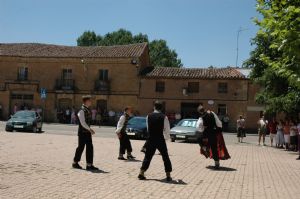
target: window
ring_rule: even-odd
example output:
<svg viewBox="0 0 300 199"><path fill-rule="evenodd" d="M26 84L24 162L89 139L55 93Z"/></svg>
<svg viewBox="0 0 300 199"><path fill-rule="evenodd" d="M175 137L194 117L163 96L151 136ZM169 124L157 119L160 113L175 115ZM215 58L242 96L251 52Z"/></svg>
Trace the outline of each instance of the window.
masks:
<svg viewBox="0 0 300 199"><path fill-rule="evenodd" d="M228 87L227 83L218 83L218 93L227 93L228 91Z"/></svg>
<svg viewBox="0 0 300 199"><path fill-rule="evenodd" d="M26 67L20 67L18 71L18 80L28 80L28 68Z"/></svg>
<svg viewBox="0 0 300 199"><path fill-rule="evenodd" d="M72 79L72 69L63 69L62 74L62 79L65 79L63 80L68 79Z"/></svg>
<svg viewBox="0 0 300 199"><path fill-rule="evenodd" d="M218 115L226 115L227 113L227 105L225 104L219 104L218 107Z"/></svg>
<svg viewBox="0 0 300 199"><path fill-rule="evenodd" d="M31 94L12 94L11 97L11 99L15 99L28 100L33 100L33 95Z"/></svg>
<svg viewBox="0 0 300 199"><path fill-rule="evenodd" d="M199 82L188 82L188 92L191 93L199 93Z"/></svg>
<svg viewBox="0 0 300 199"><path fill-rule="evenodd" d="M156 92L164 92L165 90L165 82L161 81L157 81L156 84Z"/></svg>
<svg viewBox="0 0 300 199"><path fill-rule="evenodd" d="M108 70L104 69L100 69L102 70L99 70L99 80L104 81L108 81Z"/></svg>

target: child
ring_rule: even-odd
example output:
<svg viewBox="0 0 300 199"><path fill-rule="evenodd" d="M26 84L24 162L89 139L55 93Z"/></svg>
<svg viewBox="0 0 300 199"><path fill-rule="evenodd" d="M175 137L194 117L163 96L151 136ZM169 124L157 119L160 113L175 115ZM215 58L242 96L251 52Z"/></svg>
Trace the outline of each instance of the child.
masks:
<svg viewBox="0 0 300 199"><path fill-rule="evenodd" d="M298 120L297 131L298 129L298 144L299 158L298 156L297 160L300 160L300 120Z"/></svg>
<svg viewBox="0 0 300 199"><path fill-rule="evenodd" d="M279 148L283 148L284 142L283 126L284 123L281 119L277 125L277 129L276 142L276 146Z"/></svg>
<svg viewBox="0 0 300 199"><path fill-rule="evenodd" d="M286 122L284 124L283 129L284 135L285 145L285 149L288 150L289 150L290 138L290 127L289 122L287 119Z"/></svg>

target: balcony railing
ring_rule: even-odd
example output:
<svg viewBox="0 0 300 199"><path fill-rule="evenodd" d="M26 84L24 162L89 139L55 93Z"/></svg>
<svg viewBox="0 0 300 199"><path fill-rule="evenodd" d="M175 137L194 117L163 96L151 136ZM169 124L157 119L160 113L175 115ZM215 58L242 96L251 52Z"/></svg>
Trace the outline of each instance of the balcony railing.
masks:
<svg viewBox="0 0 300 199"><path fill-rule="evenodd" d="M110 89L110 83L109 81L97 80L95 82L95 91L104 92L108 92Z"/></svg>
<svg viewBox="0 0 300 199"><path fill-rule="evenodd" d="M75 80L73 79L57 79L56 82L56 90L74 90L75 86Z"/></svg>

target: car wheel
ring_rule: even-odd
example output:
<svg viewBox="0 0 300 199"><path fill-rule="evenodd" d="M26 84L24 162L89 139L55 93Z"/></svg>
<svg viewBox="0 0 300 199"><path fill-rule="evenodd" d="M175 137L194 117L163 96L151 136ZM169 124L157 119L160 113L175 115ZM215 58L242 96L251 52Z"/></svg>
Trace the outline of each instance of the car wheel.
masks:
<svg viewBox="0 0 300 199"><path fill-rule="evenodd" d="M11 130L5 129L6 132L13 132L13 130Z"/></svg>
<svg viewBox="0 0 300 199"><path fill-rule="evenodd" d="M38 132L41 133L42 131L42 127L38 129Z"/></svg>
<svg viewBox="0 0 300 199"><path fill-rule="evenodd" d="M34 126L32 130L33 133L37 133L37 129L38 130L36 126Z"/></svg>
<svg viewBox="0 0 300 199"><path fill-rule="evenodd" d="M173 138L171 138L171 142L175 142L175 139Z"/></svg>

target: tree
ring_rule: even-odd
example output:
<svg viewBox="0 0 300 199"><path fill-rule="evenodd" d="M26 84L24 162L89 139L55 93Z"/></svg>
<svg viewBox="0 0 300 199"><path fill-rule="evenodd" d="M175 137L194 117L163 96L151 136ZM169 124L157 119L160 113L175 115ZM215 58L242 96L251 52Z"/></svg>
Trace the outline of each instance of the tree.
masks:
<svg viewBox="0 0 300 199"><path fill-rule="evenodd" d="M257 47L250 53L250 58L244 62L244 66L252 68L251 77L254 81L260 84L264 89L256 95L256 100L260 103L265 104L268 112L278 112L283 111L287 113L298 113L300 110L300 0L257 0L257 11L262 15L262 19L255 19L254 21L259 27L256 37L252 39L252 44Z"/></svg>
<svg viewBox="0 0 300 199"><path fill-rule="evenodd" d="M124 29L120 29L117 31L112 32L104 35L105 36L98 35L93 31L85 31L77 40L77 46L102 46L123 45L130 44L147 42L149 43L150 59L152 66L169 67L182 67L181 61L178 57L176 51L169 48L165 40L154 40L150 42L147 35L141 33L134 35L129 31Z"/></svg>

